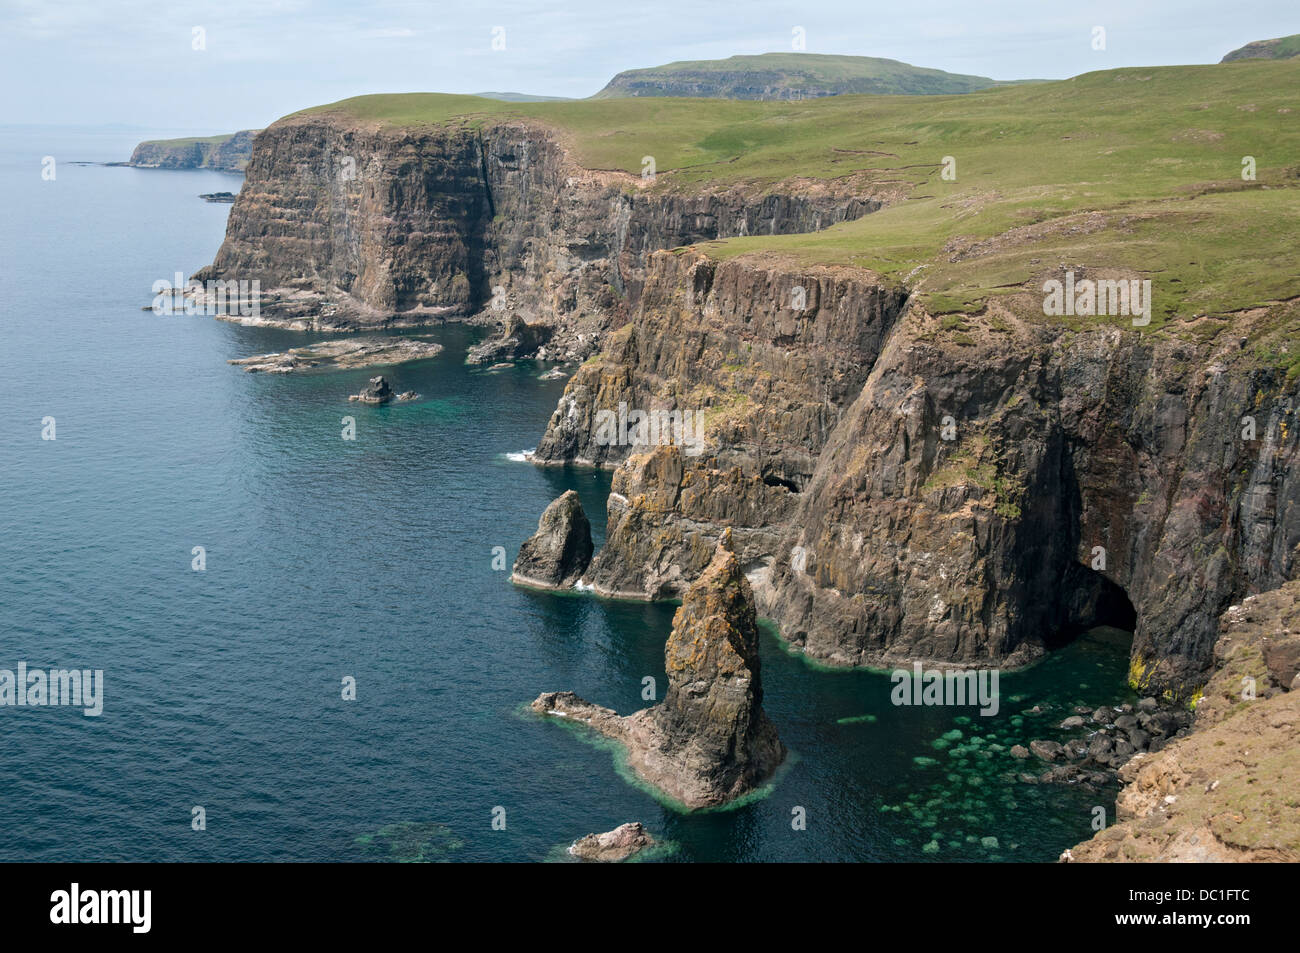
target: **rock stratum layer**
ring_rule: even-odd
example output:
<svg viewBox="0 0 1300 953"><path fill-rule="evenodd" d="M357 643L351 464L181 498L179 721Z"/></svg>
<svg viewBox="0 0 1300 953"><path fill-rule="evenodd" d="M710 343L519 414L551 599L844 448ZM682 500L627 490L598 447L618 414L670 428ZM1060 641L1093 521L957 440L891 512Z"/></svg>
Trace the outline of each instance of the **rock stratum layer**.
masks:
<svg viewBox="0 0 1300 953"><path fill-rule="evenodd" d="M583 169L572 160L556 132L537 122L499 118L474 126L464 122L403 128L329 114L307 113L281 119L259 135L218 256L196 279L259 280L262 293L259 322L304 329L346 329L393 324L422 324L481 313L501 323L514 314L566 328L590 325L588 335L620 322L641 293L648 256L656 250L725 236L806 232L861 216L881 206L881 200L843 185L780 184L768 188L677 191L652 188L640 176Z"/></svg>
<svg viewBox="0 0 1300 953"><path fill-rule="evenodd" d="M544 693L531 704L539 714L574 719L624 745L629 766L639 777L690 809L719 806L751 792L770 777L786 756L785 749L763 711L757 621L750 587L726 538L718 547L709 565L685 593L682 606L677 610L664 654L669 685L662 703L625 717L587 702L570 692Z"/></svg>

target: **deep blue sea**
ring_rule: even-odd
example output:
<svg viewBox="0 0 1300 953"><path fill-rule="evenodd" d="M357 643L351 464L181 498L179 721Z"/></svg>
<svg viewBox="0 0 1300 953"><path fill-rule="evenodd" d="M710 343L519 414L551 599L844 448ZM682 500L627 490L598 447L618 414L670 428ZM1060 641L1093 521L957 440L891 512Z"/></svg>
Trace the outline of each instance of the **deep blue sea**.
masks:
<svg viewBox="0 0 1300 953"><path fill-rule="evenodd" d="M455 326L433 332L447 347L437 359L383 371L419 401L377 408L348 403L370 371L260 376L226 361L317 340L319 335L245 328L206 317L158 316L147 310L153 281L209 264L221 241L229 206L201 202L199 193L239 189L239 176L72 164L126 159L136 141L164 132L0 128L0 494L0 667L103 669L104 712L94 719L73 708L0 707L0 860L551 860L577 837L638 819L669 846L658 857L671 861L1049 860L1091 833L1092 807L1113 808L1113 794L1020 783L1009 745L1049 736L1071 707L1122 701L1128 645L1112 632L1082 638L1027 672L1002 676L1000 714L983 719L972 709L893 707L887 674L822 671L787 653L770 633L762 646L766 709L795 758L767 796L730 811L680 816L619 775L610 751L520 712L540 691L568 689L625 713L640 708L643 677L664 681L662 652L674 608L517 590L493 564L493 547L505 547L509 564L549 500L576 488L602 542L608 474L535 468L507 456L536 445L565 381L541 381L534 363L491 374L462 363L476 332ZM357 440L343 441L341 417L356 417ZM192 570L193 547L206 548L206 570ZM342 699L343 678L356 678L356 701ZM42 179L42 157L55 156L55 179ZM54 417L56 440L42 440L44 418ZM194 807L204 808L207 829L193 830Z"/></svg>

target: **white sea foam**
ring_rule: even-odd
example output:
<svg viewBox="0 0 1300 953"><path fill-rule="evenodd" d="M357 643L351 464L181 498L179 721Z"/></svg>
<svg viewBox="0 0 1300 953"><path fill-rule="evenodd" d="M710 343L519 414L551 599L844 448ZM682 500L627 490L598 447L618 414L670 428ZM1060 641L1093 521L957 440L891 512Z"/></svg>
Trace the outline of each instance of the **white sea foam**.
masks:
<svg viewBox="0 0 1300 953"><path fill-rule="evenodd" d="M507 452L504 457L513 462L528 462L535 452L536 448L531 448L533 449L516 452Z"/></svg>

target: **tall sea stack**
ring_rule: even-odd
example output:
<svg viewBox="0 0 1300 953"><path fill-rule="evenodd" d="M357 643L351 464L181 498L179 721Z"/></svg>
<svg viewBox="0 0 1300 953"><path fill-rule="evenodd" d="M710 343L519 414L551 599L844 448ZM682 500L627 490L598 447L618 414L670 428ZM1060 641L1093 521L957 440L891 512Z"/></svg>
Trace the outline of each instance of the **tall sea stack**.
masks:
<svg viewBox="0 0 1300 953"><path fill-rule="evenodd" d="M722 805L746 794L765 782L785 758L786 750L763 711L757 623L752 591L733 550L728 530L703 574L686 591L665 650L669 686L662 703L624 718L567 692L542 694L531 706L541 714L578 720L625 744L629 766L643 779L690 809Z"/></svg>

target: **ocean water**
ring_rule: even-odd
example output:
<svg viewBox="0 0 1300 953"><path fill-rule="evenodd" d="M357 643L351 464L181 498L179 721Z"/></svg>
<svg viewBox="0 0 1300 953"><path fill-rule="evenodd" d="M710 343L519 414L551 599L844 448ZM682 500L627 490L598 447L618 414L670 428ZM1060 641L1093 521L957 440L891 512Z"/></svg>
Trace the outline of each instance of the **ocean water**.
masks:
<svg viewBox="0 0 1300 953"><path fill-rule="evenodd" d="M383 372L419 401L377 408L347 402L371 371L272 376L245 373L227 360L313 341L316 336L147 312L153 281L205 266L218 248L230 206L202 203L198 193L238 189L238 176L72 164L123 159L143 133L0 128L0 443L0 669L70 667L104 670L104 714L94 719L73 708L0 707L0 860L549 860L576 837L638 819L669 846L657 856L668 861L1048 860L1092 833L1093 808L1113 809L1113 793L1020 783L1009 745L1048 736L1073 705L1121 702L1128 644L1123 633L1092 632L1024 673L1002 675L1000 713L984 719L974 709L894 707L886 673L823 671L786 652L770 631L762 644L766 709L795 757L766 795L732 810L681 816L620 775L610 750L521 711L540 691L568 689L625 713L641 707L643 678L665 685L662 652L674 608L520 590L492 565L495 546L511 561L547 503L566 489L578 490L601 543L609 475L585 470L537 469L508 455L535 446L565 382L539 380L533 363L491 374L462 364L475 332L457 325L429 332L447 346L437 358ZM342 417L356 418L357 440L342 440ZM192 570L194 546L206 548L206 570ZM40 176L45 155L57 160L52 182ZM347 677L356 679L356 701L341 698ZM207 829L193 830L194 808L203 808ZM41 439L49 416L57 439Z"/></svg>

